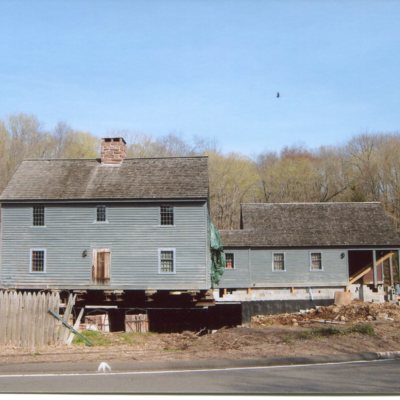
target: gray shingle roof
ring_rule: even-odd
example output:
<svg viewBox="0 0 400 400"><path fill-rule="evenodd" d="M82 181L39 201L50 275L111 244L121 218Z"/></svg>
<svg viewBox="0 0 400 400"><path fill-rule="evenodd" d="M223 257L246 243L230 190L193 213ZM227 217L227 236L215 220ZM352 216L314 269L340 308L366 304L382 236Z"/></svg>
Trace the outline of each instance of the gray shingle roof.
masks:
<svg viewBox="0 0 400 400"><path fill-rule="evenodd" d="M400 239L394 227L393 221L385 213L381 203L301 203L269 204L262 203L258 204L243 204L241 210L242 230L221 230L222 243L226 247L290 247L357 246L400 246Z"/></svg>
<svg viewBox="0 0 400 400"><path fill-rule="evenodd" d="M169 158L147 158L125 159L121 166L102 165L99 160L29 160L22 162L0 197L0 201L47 200L89 200L101 199L105 200L176 199L206 199L208 195L208 176L207 157L171 157Z"/></svg>

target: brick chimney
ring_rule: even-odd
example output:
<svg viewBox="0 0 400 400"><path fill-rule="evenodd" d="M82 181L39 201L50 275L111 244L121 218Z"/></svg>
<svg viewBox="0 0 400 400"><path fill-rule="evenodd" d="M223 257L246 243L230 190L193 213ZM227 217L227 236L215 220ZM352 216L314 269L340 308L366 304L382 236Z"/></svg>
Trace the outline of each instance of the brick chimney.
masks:
<svg viewBox="0 0 400 400"><path fill-rule="evenodd" d="M101 144L101 164L121 164L124 159L125 159L126 155L126 143L123 138L119 137L120 138L103 138Z"/></svg>

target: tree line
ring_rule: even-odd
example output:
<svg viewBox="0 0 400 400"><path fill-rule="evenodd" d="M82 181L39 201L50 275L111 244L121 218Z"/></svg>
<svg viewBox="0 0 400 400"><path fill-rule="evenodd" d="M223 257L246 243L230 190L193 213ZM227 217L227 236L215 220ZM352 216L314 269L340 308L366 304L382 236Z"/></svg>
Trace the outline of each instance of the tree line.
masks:
<svg viewBox="0 0 400 400"><path fill-rule="evenodd" d="M355 136L342 145L326 146L311 150L301 146L287 146L279 152L263 152L252 158L239 153L223 154L214 143L198 137L188 141L175 134L170 134L157 138L150 135L134 135L127 132L117 132L115 136L123 136L128 142L128 157L143 157L209 155L210 209L212 221L220 229L239 228L240 204L244 202L279 202L378 201L382 202L387 213L392 216L398 226L400 221L400 133L366 133ZM99 154L100 139L89 132L73 129L68 124L60 122L51 130L46 130L35 116L23 114L14 114L0 121L0 192L2 191L21 161L25 159L50 158L96 158Z"/></svg>

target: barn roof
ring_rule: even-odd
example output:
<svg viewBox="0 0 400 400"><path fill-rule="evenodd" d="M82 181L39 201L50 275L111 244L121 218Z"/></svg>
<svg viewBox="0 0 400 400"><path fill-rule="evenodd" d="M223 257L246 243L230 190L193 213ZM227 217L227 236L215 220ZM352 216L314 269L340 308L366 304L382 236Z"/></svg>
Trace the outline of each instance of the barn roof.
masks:
<svg viewBox="0 0 400 400"><path fill-rule="evenodd" d="M50 200L113 200L176 199L208 199L208 176L207 157L170 157L168 158L137 158L125 159L121 165L103 165L98 159L86 160L31 160L23 161L0 197L0 201L5 202L9 201Z"/></svg>
<svg viewBox="0 0 400 400"><path fill-rule="evenodd" d="M222 243L226 247L320 247L351 246L400 246L400 238L396 231L392 220L385 212L381 204L377 202L347 203L277 203L243 204L241 208L241 222L243 230L221 230Z"/></svg>

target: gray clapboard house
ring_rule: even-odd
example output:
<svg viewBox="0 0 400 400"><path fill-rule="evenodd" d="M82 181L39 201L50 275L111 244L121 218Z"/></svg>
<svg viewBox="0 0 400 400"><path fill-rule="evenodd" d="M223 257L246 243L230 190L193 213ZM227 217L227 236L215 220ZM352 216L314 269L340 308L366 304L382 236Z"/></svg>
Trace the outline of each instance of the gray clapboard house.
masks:
<svg viewBox="0 0 400 400"><path fill-rule="evenodd" d="M385 213L380 203L299 203L277 204L242 204L241 209L241 229L220 231L228 264L219 285L225 295L220 298L233 299L236 291L236 297L244 300L255 299L295 299L314 298L326 299L333 298L335 290L347 290L361 292L364 287L364 298L368 289L382 294L384 281L392 288L398 273L398 251L400 247L400 240L392 220ZM359 293L353 293L356 298Z"/></svg>
<svg viewBox="0 0 400 400"><path fill-rule="evenodd" d="M3 288L37 289L152 290L208 290L210 285L209 224L208 199L208 170L206 157L137 158L126 158L126 144L123 138L107 138L102 140L101 159L59 160L27 160L22 163L1 195L1 246L0 283Z"/></svg>

